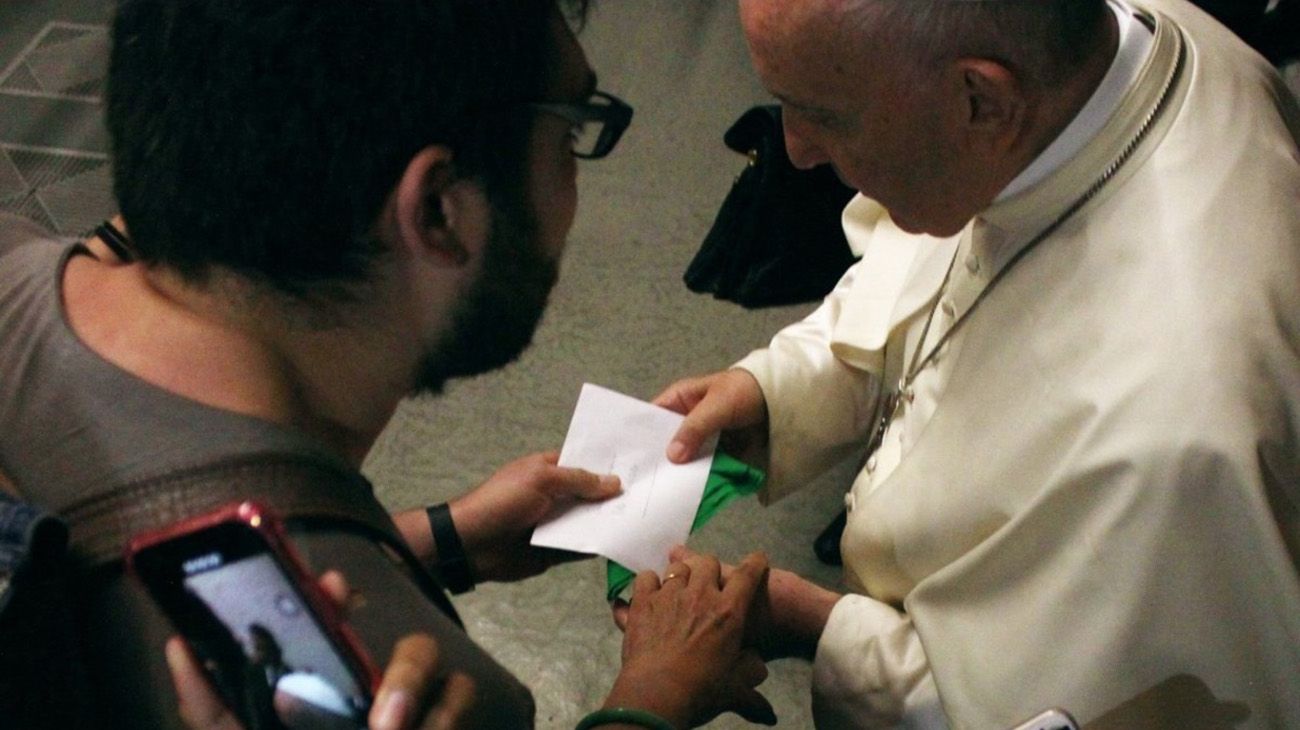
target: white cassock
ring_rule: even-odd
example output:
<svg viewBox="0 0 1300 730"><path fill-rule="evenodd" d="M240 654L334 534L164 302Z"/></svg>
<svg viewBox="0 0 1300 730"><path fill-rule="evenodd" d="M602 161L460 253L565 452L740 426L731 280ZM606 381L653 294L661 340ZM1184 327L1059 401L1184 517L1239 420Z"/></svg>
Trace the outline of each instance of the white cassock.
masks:
<svg viewBox="0 0 1300 730"><path fill-rule="evenodd" d="M848 594L833 609L814 663L814 710L819 726L902 726L1009 727L1047 707L1062 706L1081 720L1174 727L1300 727L1300 213L1300 112L1272 68L1228 33L1183 0L1141 0L1118 7L1133 20L1108 80L1121 80L1032 168L958 236L942 240L902 233L879 206L859 196L844 212L848 239L863 256L818 310L739 363L762 384L771 420L768 502L863 449L882 414L889 427L846 496L848 521L842 545Z"/></svg>

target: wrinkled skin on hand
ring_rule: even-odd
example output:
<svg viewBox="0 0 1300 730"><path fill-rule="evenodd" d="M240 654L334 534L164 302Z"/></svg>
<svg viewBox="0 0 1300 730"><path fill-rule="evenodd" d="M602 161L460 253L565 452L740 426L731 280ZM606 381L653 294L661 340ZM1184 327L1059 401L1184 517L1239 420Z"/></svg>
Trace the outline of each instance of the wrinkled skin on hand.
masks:
<svg viewBox="0 0 1300 730"><path fill-rule="evenodd" d="M766 699L755 689L767 676L766 666L756 652L743 648L746 624L759 587L766 581L767 563L765 556L754 554L744 559L723 583L719 561L709 556L693 555L671 566L663 582L652 571L638 574L626 616L622 671L605 706L633 706L652 710L680 727L700 725L727 711L735 712L751 722L775 724L775 713Z"/></svg>
<svg viewBox="0 0 1300 730"><path fill-rule="evenodd" d="M766 579L756 590L747 621L744 646L756 650L764 661L794 657L812 660L831 611L843 595L822 587L790 571L772 568L767 571ZM617 600L612 608L616 625L626 631L629 604ZM681 562L698 554L683 546L677 546L669 556L672 561ZM724 585L737 568L721 563L721 577Z"/></svg>
<svg viewBox="0 0 1300 730"><path fill-rule="evenodd" d="M653 400L654 404L686 416L668 448L667 457L675 463L683 463L694 458L704 443L715 434L720 435L720 448L729 454L749 463L758 463L767 444L768 418L765 399L758 383L752 374L742 369L730 369L703 376L682 379L670 385Z"/></svg>
<svg viewBox="0 0 1300 730"><path fill-rule="evenodd" d="M768 571L766 581L757 590L747 625L745 645L757 650L765 661L794 657L813 660L817 645L831 611L842 595L824 588L790 571L773 568ZM677 546L671 553L670 560L681 561L697 554L683 546ZM721 573L724 583L730 578L736 568L722 563Z"/></svg>

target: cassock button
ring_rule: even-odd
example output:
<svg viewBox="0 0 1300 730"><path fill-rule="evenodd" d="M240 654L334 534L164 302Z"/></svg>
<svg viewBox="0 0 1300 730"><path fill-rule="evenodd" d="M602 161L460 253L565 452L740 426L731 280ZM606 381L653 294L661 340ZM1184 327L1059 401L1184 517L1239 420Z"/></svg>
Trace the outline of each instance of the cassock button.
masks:
<svg viewBox="0 0 1300 730"><path fill-rule="evenodd" d="M852 512L855 508L856 499L851 491L845 493L844 500L844 505L847 510Z"/></svg>
<svg viewBox="0 0 1300 730"><path fill-rule="evenodd" d="M978 273L981 267L980 261L977 255L973 254L969 254L965 260L965 265L968 271L972 274Z"/></svg>
<svg viewBox="0 0 1300 730"><path fill-rule="evenodd" d="M942 301L941 306L943 313L950 318L955 315L955 304L950 300L946 299Z"/></svg>
<svg viewBox="0 0 1300 730"><path fill-rule="evenodd" d="M866 463L866 470L868 474L873 474L876 469L878 464L877 457L873 455L874 456L869 457Z"/></svg>

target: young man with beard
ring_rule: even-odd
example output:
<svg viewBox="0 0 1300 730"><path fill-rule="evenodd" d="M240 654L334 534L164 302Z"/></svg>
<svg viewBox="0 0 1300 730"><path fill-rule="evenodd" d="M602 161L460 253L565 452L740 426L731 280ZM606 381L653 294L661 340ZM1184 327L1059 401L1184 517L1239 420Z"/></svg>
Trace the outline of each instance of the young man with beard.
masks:
<svg viewBox="0 0 1300 730"><path fill-rule="evenodd" d="M123 0L114 18L107 113L123 236L110 230L86 243L64 247L21 220L4 219L0 237L0 466L30 499L57 513L105 499L117 485L139 485L182 468L272 455L307 462L323 472L321 499L341 481L363 482L356 469L402 398L509 362L527 345L545 304L576 208L576 154L598 157L610 151L631 111L596 90L594 74L554 3L541 0L442 0L324 3L313 0ZM338 568L366 600L350 619L388 675L370 719L375 727L407 727L451 693L462 701L470 694L454 672L472 678L474 702L453 712L471 727L512 727L532 723L529 692L468 640L447 611L368 535L319 526L294 532L295 543L316 569ZM656 712L678 727L703 721L727 709L762 718L772 711L752 687L764 674L761 662L740 649L740 629L765 566L757 556L745 566L746 578L721 587L715 561L691 561L697 581L640 577L623 670L608 703ZM530 529L557 504L617 494L617 479L557 467L555 454L538 454L512 463L448 507L395 515L396 526L416 556L452 582L519 579L565 557L528 546ZM109 726L165 728L180 724L162 656L169 629L117 562L101 573L83 618L94 625L83 646L95 702ZM192 659L173 641L167 655L179 672L186 720L193 725L230 722L194 680ZM402 643L387 662L397 640L413 634L437 639ZM602 132L583 149L583 126ZM73 557L78 557L79 527L73 523Z"/></svg>
<svg viewBox="0 0 1300 730"><path fill-rule="evenodd" d="M813 714L824 727L1011 727L1047 707L1062 706L1097 727L1292 727L1300 719L1300 512L1300 111L1273 69L1229 31L1183 0L740 0L741 18L758 75L783 104L787 148L800 168L829 163L861 193L843 212L847 238L861 256L818 310L727 371L670 385L657 402L689 415L668 455L681 460L717 431L760 448L770 460L765 500L777 499L847 458L859 458L860 471L845 495L843 594L773 569L768 589L766 653L813 659Z"/></svg>

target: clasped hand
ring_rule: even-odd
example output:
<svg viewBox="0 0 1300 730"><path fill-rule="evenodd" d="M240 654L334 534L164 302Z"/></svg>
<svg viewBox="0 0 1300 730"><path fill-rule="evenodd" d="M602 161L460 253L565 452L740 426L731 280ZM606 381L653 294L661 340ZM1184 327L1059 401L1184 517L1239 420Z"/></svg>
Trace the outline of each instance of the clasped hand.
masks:
<svg viewBox="0 0 1300 730"><path fill-rule="evenodd" d="M776 716L769 702L755 689L767 676L767 668L758 654L744 646L744 634L756 597L767 579L767 559L757 552L746 557L723 581L719 562L711 557L692 554L671 566L663 581L652 571L639 573L634 583L631 605L624 605L617 616L624 631L623 668L606 703L606 707L620 706L647 709L669 720L676 727L694 727L730 710L753 722L775 725Z"/></svg>
<svg viewBox="0 0 1300 730"><path fill-rule="evenodd" d="M752 602L749 607L745 629L744 646L753 650L765 661L794 657L811 660L831 611L843 595L822 587L786 570L772 568L764 571L761 582L755 588ZM676 570L675 566L705 559L719 565L719 579L725 586L745 564L736 565L718 564L715 558L696 553L683 546L678 546L671 552L669 574ZM630 616L630 605L617 600L612 608L614 620L620 629L627 630Z"/></svg>

